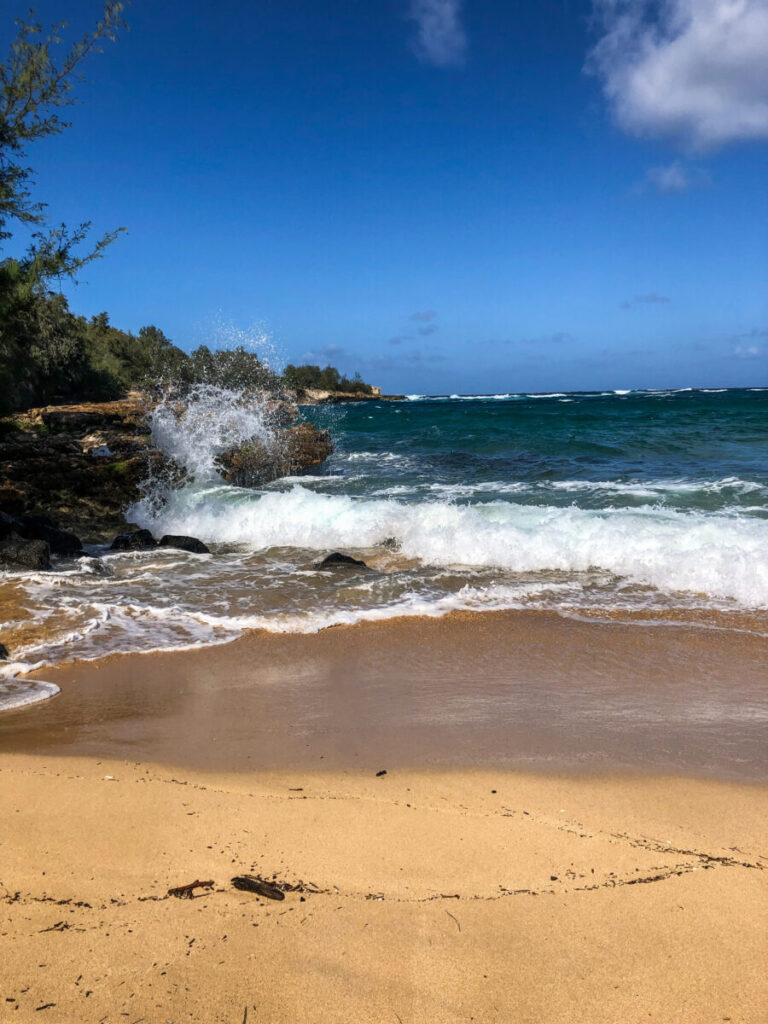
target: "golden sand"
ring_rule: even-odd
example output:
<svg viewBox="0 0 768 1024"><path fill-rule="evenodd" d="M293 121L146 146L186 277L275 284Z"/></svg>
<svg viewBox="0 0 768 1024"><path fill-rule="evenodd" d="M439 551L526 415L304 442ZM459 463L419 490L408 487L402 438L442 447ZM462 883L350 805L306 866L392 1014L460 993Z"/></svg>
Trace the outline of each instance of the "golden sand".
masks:
<svg viewBox="0 0 768 1024"><path fill-rule="evenodd" d="M63 687L60 698L4 716L0 731L0 1020L112 1023L380 1024L507 1024L762 1023L766 1020L768 931L768 786L658 774L661 755L642 729L630 749L633 774L512 771L498 743L523 744L509 701L524 683L542 701L548 679L560 701L589 685L589 699L631 709L668 708L666 740L692 744L680 756L694 758L696 728L719 743L723 759L740 726L725 715L719 731L681 712L695 697L690 668L700 666L698 699L722 708L726 686L747 707L758 698L760 638L735 648L724 634L670 632L490 616L442 623L406 622L299 638L252 636L227 647L185 654L119 658L47 674ZM246 872L292 886L280 902L235 889L230 879ZM622 713L584 724L583 745L598 743L612 757ZM575 729L564 720L557 729L533 734L540 765ZM198 880L214 882L191 900L167 896L168 889ZM480 712L482 694L510 720L492 730ZM424 713L437 700L448 704L442 715ZM478 689L468 708L465 698L469 683Z"/></svg>

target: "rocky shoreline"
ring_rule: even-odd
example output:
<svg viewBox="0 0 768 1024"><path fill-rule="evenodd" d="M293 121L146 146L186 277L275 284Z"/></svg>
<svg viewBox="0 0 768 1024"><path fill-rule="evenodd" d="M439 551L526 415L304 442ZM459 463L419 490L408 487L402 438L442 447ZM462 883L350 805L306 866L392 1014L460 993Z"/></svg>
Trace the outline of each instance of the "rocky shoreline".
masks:
<svg viewBox="0 0 768 1024"><path fill-rule="evenodd" d="M126 510L143 496L145 481L158 479L172 486L185 480L185 471L153 445L148 418L153 404L143 395L133 394L120 401L36 408L5 421L0 447L0 569L47 569L51 555L77 556L84 544L105 544L132 525L125 517ZM265 403L265 415L273 434L271 444L257 437L222 452L216 461L223 480L235 486L261 486L280 477L300 473L323 462L334 451L329 433L298 419L298 408L292 401L270 400Z"/></svg>

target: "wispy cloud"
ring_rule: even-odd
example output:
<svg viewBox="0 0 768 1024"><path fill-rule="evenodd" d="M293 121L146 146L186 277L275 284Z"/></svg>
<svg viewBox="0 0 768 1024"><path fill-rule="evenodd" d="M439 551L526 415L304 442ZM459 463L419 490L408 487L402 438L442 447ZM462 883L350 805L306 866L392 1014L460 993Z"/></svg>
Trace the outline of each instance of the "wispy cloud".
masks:
<svg viewBox="0 0 768 1024"><path fill-rule="evenodd" d="M711 181L709 173L702 168L686 164L679 160L675 160L671 164L653 167L647 170L644 179L637 188L638 193L652 189L664 193L682 193L692 189L709 185Z"/></svg>
<svg viewBox="0 0 768 1024"><path fill-rule="evenodd" d="M523 339L523 343L538 346L554 344L561 344L573 341L574 339L570 333L563 331L559 331L549 335L534 337Z"/></svg>
<svg viewBox="0 0 768 1024"><path fill-rule="evenodd" d="M420 322L431 322L437 315L436 311L432 310L427 310L425 311L418 311L413 313L410 317L411 321Z"/></svg>
<svg viewBox="0 0 768 1024"><path fill-rule="evenodd" d="M480 344L488 346L510 346L527 345L540 347L554 344L555 345L571 342L575 340L573 335L568 332L562 331L558 331L548 335L533 336L522 338L492 338L481 341Z"/></svg>
<svg viewBox="0 0 768 1024"><path fill-rule="evenodd" d="M768 7L767 0L592 0L603 34L587 61L587 69L601 78L604 92L619 125L632 134L671 138L694 150L703 150L742 140L768 138Z"/></svg>
<svg viewBox="0 0 768 1024"><path fill-rule="evenodd" d="M393 346L397 346L403 343L404 338L401 336L396 336L389 338L387 344Z"/></svg>
<svg viewBox="0 0 768 1024"><path fill-rule="evenodd" d="M439 328L436 324L429 324L418 328L419 335L423 336L427 336L433 334L437 332Z"/></svg>
<svg viewBox="0 0 768 1024"><path fill-rule="evenodd" d="M337 360L348 358L350 355L344 347L336 344L328 344L318 349L308 350L302 354L301 359L303 362L326 361L334 359Z"/></svg>
<svg viewBox="0 0 768 1024"><path fill-rule="evenodd" d="M667 296L653 292L644 294L634 296L633 300L625 299L619 303L619 308L623 310L629 310L638 305L662 305L667 304L672 300Z"/></svg>
<svg viewBox="0 0 768 1024"><path fill-rule="evenodd" d="M759 358L766 354L766 347L755 344L737 344L733 346L732 353L735 358L748 359Z"/></svg>
<svg viewBox="0 0 768 1024"><path fill-rule="evenodd" d="M461 66L466 58L467 41L461 19L461 0L411 0L410 16L416 23L417 32L414 46L418 57L426 63L439 67L452 67Z"/></svg>
<svg viewBox="0 0 768 1024"><path fill-rule="evenodd" d="M732 347L732 356L741 359L753 359L768 356L768 329L761 329L756 328L746 333L738 335Z"/></svg>

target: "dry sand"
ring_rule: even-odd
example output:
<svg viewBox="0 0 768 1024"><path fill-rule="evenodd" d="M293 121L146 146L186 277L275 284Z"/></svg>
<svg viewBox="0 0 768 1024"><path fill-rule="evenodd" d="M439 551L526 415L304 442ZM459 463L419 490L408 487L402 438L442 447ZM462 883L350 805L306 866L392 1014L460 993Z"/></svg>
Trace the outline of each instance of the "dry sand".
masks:
<svg viewBox="0 0 768 1024"><path fill-rule="evenodd" d="M260 737L280 736L282 700L246 698L245 665L256 673L259 649L274 663L282 643L252 636L242 643L192 655L114 659L100 666L73 666L50 677L63 684L61 698L5 717L0 745L0 1019L14 1021L268 1024L448 1024L453 1022L627 1024L640 1021L765 1024L768 999L765 965L768 951L768 788L761 784L640 774L568 775L514 772L492 752L478 768L465 763L408 765L387 729L375 741L391 758L322 767L324 719L305 726L301 745L282 722L290 753L274 767L246 764L242 712L261 712ZM393 652L418 643L449 651L456 628L419 623L337 634L348 658L359 642ZM277 903L233 888L231 877L247 872L304 887ZM224 771L220 744L207 765L200 721L209 718L216 734L229 723L236 763ZM77 703L77 677L91 695L114 686L123 715ZM572 660L621 640L621 633L575 633ZM303 645L305 689L337 638ZM169 888L197 880L214 880L214 888L186 901L166 895ZM375 703L376 687L364 688L346 727ZM157 713L176 759L145 755L158 748ZM421 720L422 737L437 750L433 726ZM414 695L404 686L402 708L411 715ZM496 641L516 626L499 618ZM426 656L416 669L429 682ZM483 667L476 663L471 678L482 681ZM23 742L12 744L12 720ZM186 745L172 732L189 729ZM686 661L673 652L671 668Z"/></svg>

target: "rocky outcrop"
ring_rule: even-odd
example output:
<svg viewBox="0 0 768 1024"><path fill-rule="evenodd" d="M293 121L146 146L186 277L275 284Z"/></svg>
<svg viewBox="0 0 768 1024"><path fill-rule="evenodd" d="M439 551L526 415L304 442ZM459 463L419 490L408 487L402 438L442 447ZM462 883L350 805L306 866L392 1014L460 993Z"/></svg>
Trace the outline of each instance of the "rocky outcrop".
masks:
<svg viewBox="0 0 768 1024"><path fill-rule="evenodd" d="M140 496L139 485L150 473L177 472L160 453L151 449L148 426L145 421L147 404L138 396L126 401L45 408L18 415L0 437L0 509L12 515L55 522L59 530L93 542L104 541L125 525L123 510ZM56 554L75 554L74 542L70 542L70 550L63 550L67 542L60 537L52 538L42 525L38 537L47 540Z"/></svg>
<svg viewBox="0 0 768 1024"><path fill-rule="evenodd" d="M11 533L0 542L0 569L14 571L42 571L51 569L49 544L42 540L27 540L15 533Z"/></svg>
<svg viewBox="0 0 768 1024"><path fill-rule="evenodd" d="M382 395L379 388L372 389L374 393L329 391L325 390L308 388L301 393L300 404L317 405L330 405L359 402L396 401L405 399L405 395Z"/></svg>
<svg viewBox="0 0 768 1024"><path fill-rule="evenodd" d="M134 394L121 401L35 409L0 424L0 510L18 521L12 526L20 539L44 541L55 555L76 555L81 551L80 538L87 543L104 543L125 531L125 510L142 497L142 484L149 479L175 488L186 480L186 472L153 446L146 417L152 406L142 395ZM240 486L260 486L280 477L300 473L322 462L333 450L329 434L308 423L295 423L299 409L292 399L259 397L273 440L266 444L257 438L233 447L218 458L218 469L225 481ZM183 415L185 407L180 399L178 414Z"/></svg>
<svg viewBox="0 0 768 1024"><path fill-rule="evenodd" d="M62 556L77 556L82 554L82 545L80 539L73 533L59 529L55 523L47 516L22 514L17 516L12 516L0 511L0 538L14 533L24 540L44 540L48 545L51 553Z"/></svg>
<svg viewBox="0 0 768 1024"><path fill-rule="evenodd" d="M216 463L219 474L230 484L243 487L258 487L279 478L303 472L325 461L334 450L329 432L319 429L310 423L302 422L278 433L270 445L258 439L253 439L235 446L217 456Z"/></svg>

